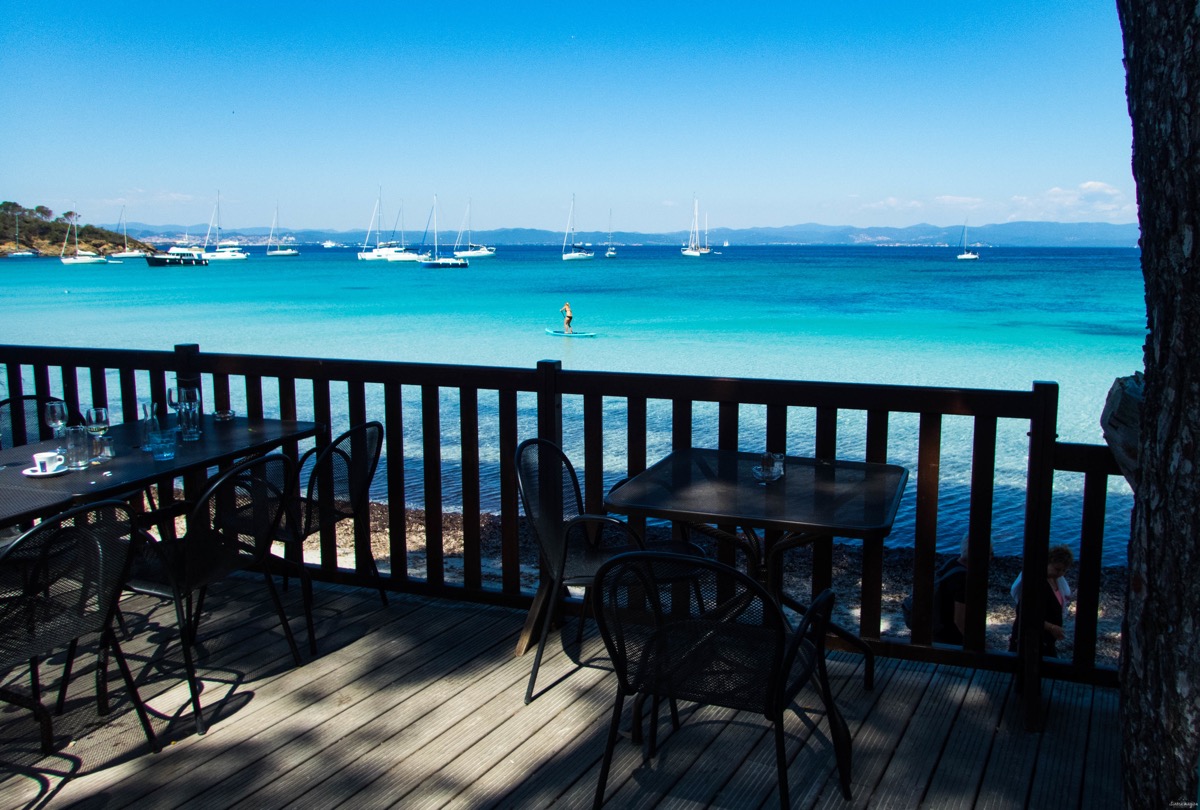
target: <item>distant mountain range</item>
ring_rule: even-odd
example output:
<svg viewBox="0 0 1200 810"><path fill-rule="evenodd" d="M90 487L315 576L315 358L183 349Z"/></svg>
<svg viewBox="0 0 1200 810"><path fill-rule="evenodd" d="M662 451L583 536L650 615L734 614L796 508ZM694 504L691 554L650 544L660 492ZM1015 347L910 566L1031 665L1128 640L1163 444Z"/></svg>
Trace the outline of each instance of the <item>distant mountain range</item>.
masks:
<svg viewBox="0 0 1200 810"><path fill-rule="evenodd" d="M708 232L709 244L754 245L792 244L805 245L956 246L961 240L962 228L920 224L900 228L836 226L809 223L789 226L736 229L714 228ZM984 247L1137 247L1139 238L1138 224L1074 223L1028 221L972 226L968 232L969 245ZM564 232L521 228L508 228L488 231L473 230L472 240L477 243L507 245L561 244ZM132 222L127 224L129 237L151 242L171 242L188 232L196 241L208 226L150 225ZM304 229L282 232L302 243L318 243L328 240L350 245L363 243L365 230L343 231ZM677 245L687 243L687 231L663 233L613 232L613 241L618 244ZM266 242L270 227L222 229L222 239L238 239L253 243ZM577 241L604 243L609 239L606 231L580 232L576 233ZM411 244L419 241L419 233L407 233ZM115 228L115 224L99 227Z"/></svg>

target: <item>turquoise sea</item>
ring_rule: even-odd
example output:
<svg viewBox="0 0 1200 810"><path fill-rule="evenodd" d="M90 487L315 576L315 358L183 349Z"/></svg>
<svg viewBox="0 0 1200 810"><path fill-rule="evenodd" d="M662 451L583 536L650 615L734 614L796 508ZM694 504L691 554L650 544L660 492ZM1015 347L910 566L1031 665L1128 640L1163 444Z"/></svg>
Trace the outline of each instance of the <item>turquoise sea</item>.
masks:
<svg viewBox="0 0 1200 810"><path fill-rule="evenodd" d="M686 259L677 248L621 246L616 259L563 263L558 246L500 247L493 258L473 260L467 270L428 270L411 263L357 262L354 250L304 246L300 257L267 259L259 247L246 262L214 263L205 268L149 268L141 259L106 265L68 267L53 259L0 261L0 340L11 343L163 349L187 341L213 351L529 367L543 359L560 359L564 368L1014 389L1027 390L1035 379L1060 383L1059 439L1100 444L1099 415L1112 380L1141 368L1145 317L1138 251L1134 249L984 249L979 262L957 262L954 249L782 246L717 248L719 255ZM998 554L1019 547L1020 500L1002 492L1023 473L1023 435L1008 437L1010 457L999 465L995 545ZM956 549L966 511L955 500L956 476L966 474L947 464L938 546ZM1057 534L1070 542L1082 482L1056 477ZM1110 487L1109 537L1127 539L1131 496L1122 481ZM593 339L562 339L545 334L546 327L561 327L560 307L569 300L575 313L574 328L598 333ZM906 425L902 419L893 431L899 463L907 463ZM1106 563L1124 563L1124 545L1106 550ZM650 427L664 443L670 425L663 417ZM911 516L902 513L893 538L901 537ZM948 442L955 441L955 425L948 424Z"/></svg>

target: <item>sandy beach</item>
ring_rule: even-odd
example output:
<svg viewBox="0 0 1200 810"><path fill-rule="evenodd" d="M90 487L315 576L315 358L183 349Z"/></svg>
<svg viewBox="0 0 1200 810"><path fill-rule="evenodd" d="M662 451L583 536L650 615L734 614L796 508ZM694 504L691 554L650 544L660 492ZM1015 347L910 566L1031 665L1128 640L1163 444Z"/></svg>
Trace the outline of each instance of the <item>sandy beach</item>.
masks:
<svg viewBox="0 0 1200 810"><path fill-rule="evenodd" d="M1124 567L1105 567L1101 573L1097 657L1097 663L1117 665L1127 577ZM1020 557L995 557L989 570L988 648L1007 649L1015 610L1008 590L1021 568ZM882 617L884 636L906 638L908 631L903 622L900 604L911 588L913 556L912 549L884 549ZM835 544L833 556L833 586L837 595L836 620L850 626L856 625L861 581L861 550L854 545ZM462 581L463 517L458 512L443 515L443 549L447 581ZM481 518L485 586L490 581L500 586L500 516L485 513ZM409 574L415 577L425 576L425 516L422 510L409 508L407 540ZM386 504L371 504L372 548L381 571L389 570L388 516ZM784 586L792 593L806 594L811 570L811 554L802 550L789 554ZM521 529L521 559L523 587L532 593L537 584L538 550L522 519ZM339 565L353 567L352 524L345 522L338 528ZM1074 636L1075 604L1071 603L1065 624L1066 640L1058 644L1059 657L1070 658ZM313 536L306 545L305 558L317 562L318 540ZM647 541L666 540L666 528L651 528ZM1074 591L1078 591L1076 570L1066 576ZM948 558L941 555L939 564Z"/></svg>

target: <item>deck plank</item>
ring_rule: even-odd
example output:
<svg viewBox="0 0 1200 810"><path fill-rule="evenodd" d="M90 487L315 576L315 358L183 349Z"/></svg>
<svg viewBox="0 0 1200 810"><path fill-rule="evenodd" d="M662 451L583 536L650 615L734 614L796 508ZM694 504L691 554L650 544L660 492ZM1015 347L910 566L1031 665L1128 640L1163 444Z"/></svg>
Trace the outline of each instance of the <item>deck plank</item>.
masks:
<svg viewBox="0 0 1200 810"><path fill-rule="evenodd" d="M215 589L206 606L201 671L208 687L202 697L211 728L203 738L195 734L181 673L151 663L180 658L172 608L165 604L127 599L131 636L122 642L144 697L162 712L152 722L168 744L161 755L149 754L114 667L109 676L114 714L95 718L93 664L81 656L65 716L55 718L56 732L75 743L47 758L36 751L36 725L15 708L0 710L0 806L215 807L590 807L616 687L594 629L584 639L587 667L553 635L539 678L539 697L526 707L522 699L533 656L512 657L511 649L525 617L521 611L396 594L384 608L374 590L317 585L318 657L296 668L258 581L234 581ZM1051 806L1114 808L1120 806L1120 731L1116 691L1049 681L1043 690L1045 730L1028 733L1008 675L880 659L873 692L862 689L861 657L845 652L830 653L831 685L853 736L853 801L842 800L826 721L817 694L805 689L798 702L812 712L807 723L791 711L785 717L792 807L1015 808ZM675 733L663 706L658 757L647 765L625 735L618 741L608 787L609 807L778 807L773 737L764 717L683 703L683 728ZM305 648L297 587L285 594L286 608ZM47 697L57 685L61 657L41 667ZM27 686L28 674L16 669L5 682ZM631 723L628 699L622 727Z"/></svg>

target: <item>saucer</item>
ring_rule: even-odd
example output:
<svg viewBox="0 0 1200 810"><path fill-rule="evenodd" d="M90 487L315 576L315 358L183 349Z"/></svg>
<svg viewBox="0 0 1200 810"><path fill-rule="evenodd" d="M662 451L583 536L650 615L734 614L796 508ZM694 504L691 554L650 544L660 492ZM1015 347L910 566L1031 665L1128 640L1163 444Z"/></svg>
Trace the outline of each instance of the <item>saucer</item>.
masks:
<svg viewBox="0 0 1200 810"><path fill-rule="evenodd" d="M66 464L63 464L51 471L43 472L38 471L37 467L26 468L21 470L22 474L31 478L45 478L52 477L66 473L70 470Z"/></svg>

